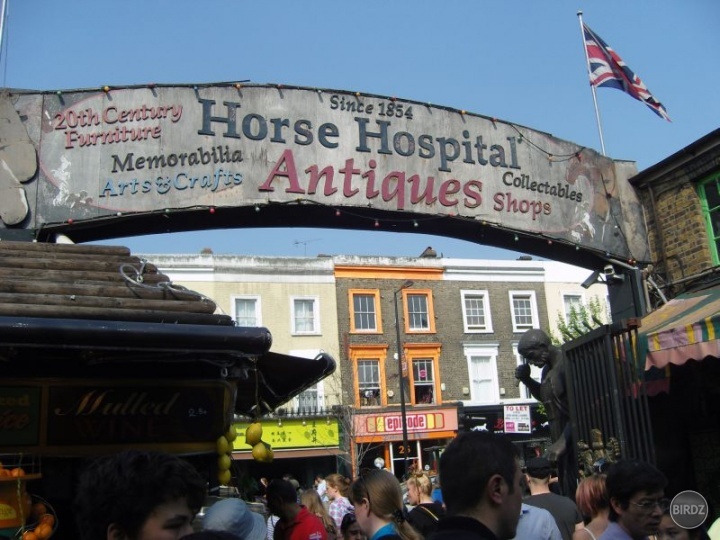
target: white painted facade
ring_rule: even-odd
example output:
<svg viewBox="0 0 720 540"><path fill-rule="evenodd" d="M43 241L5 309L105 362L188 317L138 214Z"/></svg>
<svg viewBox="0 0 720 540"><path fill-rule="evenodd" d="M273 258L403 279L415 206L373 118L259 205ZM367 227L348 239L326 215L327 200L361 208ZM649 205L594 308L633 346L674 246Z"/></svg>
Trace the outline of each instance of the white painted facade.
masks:
<svg viewBox="0 0 720 540"><path fill-rule="evenodd" d="M581 285L589 277L592 271L555 261L542 261L545 269L545 276L546 308L551 330L555 336L560 337L557 324L561 315L567 320L570 306L577 303L587 306L591 299L597 298L603 307L603 323L609 323L609 306L607 286L598 281L586 288Z"/></svg>
<svg viewBox="0 0 720 540"><path fill-rule="evenodd" d="M205 295L216 303L219 311L230 316L241 326L264 326L270 330L273 340L271 351L310 359L325 351L338 361L339 352L336 297L332 258L264 257L204 254L196 255L164 255L144 254L143 257L154 264L175 283ZM340 403L341 388L340 369L318 384L316 390L310 390L288 404L290 408L302 408L303 400L312 401L320 410Z"/></svg>

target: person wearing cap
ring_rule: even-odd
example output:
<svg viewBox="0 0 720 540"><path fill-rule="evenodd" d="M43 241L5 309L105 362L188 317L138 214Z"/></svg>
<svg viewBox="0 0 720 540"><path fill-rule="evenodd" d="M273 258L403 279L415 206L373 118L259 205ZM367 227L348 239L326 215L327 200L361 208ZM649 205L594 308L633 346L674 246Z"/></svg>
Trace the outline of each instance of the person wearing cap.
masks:
<svg viewBox="0 0 720 540"><path fill-rule="evenodd" d="M289 481L277 479L271 481L267 489L267 504L269 512L280 517L274 528L274 540L327 540L327 534L323 522L306 508L297 503L297 494L294 487Z"/></svg>
<svg viewBox="0 0 720 540"><path fill-rule="evenodd" d="M218 501L208 508L203 518L202 529L210 531L225 531L233 534L242 540L266 540L266 524L263 516L251 510L243 499L229 498Z"/></svg>
<svg viewBox="0 0 720 540"><path fill-rule="evenodd" d="M547 510L553 516L562 536L563 540L571 540L575 530L581 530L584 526L583 518L576 505L570 498L550 492L550 480L552 469L549 459L542 457L536 457L526 461L526 479L531 495L524 500L526 504Z"/></svg>

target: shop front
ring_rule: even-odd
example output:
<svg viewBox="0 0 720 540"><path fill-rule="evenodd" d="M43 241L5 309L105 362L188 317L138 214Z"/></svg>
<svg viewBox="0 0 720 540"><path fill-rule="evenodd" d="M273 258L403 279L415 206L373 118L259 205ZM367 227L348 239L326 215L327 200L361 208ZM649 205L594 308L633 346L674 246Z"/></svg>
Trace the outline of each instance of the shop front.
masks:
<svg viewBox="0 0 720 540"><path fill-rule="evenodd" d="M523 462L533 457L543 455L551 442L549 426L546 418L537 402L527 403L495 404L489 405L469 405L458 408L460 431L486 431L504 434L509 437L518 448Z"/></svg>
<svg viewBox="0 0 720 540"><path fill-rule="evenodd" d="M427 408L413 407L406 411L407 438L408 448L403 445L403 415L398 411L388 411L354 414L352 420L353 429L350 437L353 468L356 472L373 468L386 468L401 479L411 470L422 470L437 471L437 447L442 447L458 433L458 420L456 404L450 406Z"/></svg>
<svg viewBox="0 0 720 540"><path fill-rule="evenodd" d="M326 476L343 468L341 464L349 458L340 448L340 424L337 417L329 415L320 417L289 417L279 416L259 420L262 426L263 440L272 446L274 458L272 463L264 463L255 461L252 454L252 449L245 441L244 434L250 423L246 422L234 424L239 435L234 442L232 455L238 466L246 472L246 476L258 482L261 477L271 478L279 478L286 474L290 474L297 479L302 487L311 487L316 475Z"/></svg>
<svg viewBox="0 0 720 540"><path fill-rule="evenodd" d="M88 458L127 449L154 450L186 455L203 476L209 479L217 477L217 471L214 467L215 444L218 434L222 434L232 414L236 386L226 381L185 379L169 381L107 378L59 378L5 378L0 387L0 449L0 460L8 471L17 471L17 477L0 477L0 534L11 536L19 529L33 521L29 516L29 504L41 501L51 509L57 528L54 538L72 538L74 526L71 507L77 473ZM20 496L13 500L12 496L19 492Z"/></svg>
<svg viewBox="0 0 720 540"><path fill-rule="evenodd" d="M680 294L643 318L638 331L638 371L644 370L643 376L647 391L653 443L656 454L656 464L668 477L667 493L676 494L688 489L699 491L716 511L720 510L720 456L716 450L720 445L720 347L720 286L715 285L697 291Z"/></svg>

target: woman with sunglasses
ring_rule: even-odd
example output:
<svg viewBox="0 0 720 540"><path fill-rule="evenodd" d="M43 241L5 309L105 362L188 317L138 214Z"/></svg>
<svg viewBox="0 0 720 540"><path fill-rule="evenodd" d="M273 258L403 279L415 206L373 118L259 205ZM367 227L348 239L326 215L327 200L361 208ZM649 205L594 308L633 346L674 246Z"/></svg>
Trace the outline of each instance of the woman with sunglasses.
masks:
<svg viewBox="0 0 720 540"><path fill-rule="evenodd" d="M401 487L397 479L390 472L382 470L372 470L365 475L354 481L350 488L350 499L355 509L355 516L360 527L370 540L421 540L422 538L406 519Z"/></svg>

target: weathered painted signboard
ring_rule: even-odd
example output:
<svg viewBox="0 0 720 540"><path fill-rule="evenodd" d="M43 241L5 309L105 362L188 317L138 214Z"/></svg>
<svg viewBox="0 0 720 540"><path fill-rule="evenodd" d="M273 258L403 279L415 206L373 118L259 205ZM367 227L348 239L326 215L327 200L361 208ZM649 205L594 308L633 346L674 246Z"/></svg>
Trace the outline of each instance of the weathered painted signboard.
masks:
<svg viewBox="0 0 720 540"><path fill-rule="evenodd" d="M200 86L157 86L58 92L8 92L4 97L5 117L16 111L12 126L22 125L37 152L38 170L30 180L6 174L0 181L16 194L24 190L29 209L19 220L17 198L1 203L8 218L1 227L39 229L50 224L74 223L136 213L160 213L183 209L207 209L275 204L312 203L339 209L359 207L411 216L446 216L557 240L625 259L647 260L648 248L638 200L627 179L637 172L633 163L615 161L580 146L522 126L461 111L404 100L339 91L274 86L225 84ZM0 158L10 164L9 149ZM20 163L16 169L27 172L28 165Z"/></svg>
<svg viewBox="0 0 720 540"><path fill-rule="evenodd" d="M100 449L116 451L129 445L138 448L163 449L174 452L193 452L215 450L217 437L222 433L232 416L235 388L224 381L174 381L160 383L128 380L66 380L48 379L20 380L5 380L0 390L0 443L7 451L63 455L83 455L95 453Z"/></svg>

